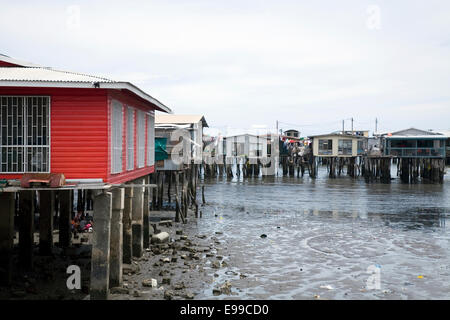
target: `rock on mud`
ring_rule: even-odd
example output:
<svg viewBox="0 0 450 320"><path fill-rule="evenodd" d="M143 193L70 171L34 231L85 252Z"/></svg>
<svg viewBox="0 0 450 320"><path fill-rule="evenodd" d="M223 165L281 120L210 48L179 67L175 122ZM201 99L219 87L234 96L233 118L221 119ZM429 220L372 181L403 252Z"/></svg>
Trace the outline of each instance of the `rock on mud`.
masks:
<svg viewBox="0 0 450 320"><path fill-rule="evenodd" d="M151 239L151 243L161 243L168 242L169 240L169 233L165 232L161 232L157 234L154 234Z"/></svg>
<svg viewBox="0 0 450 320"><path fill-rule="evenodd" d="M110 293L113 294L129 294L129 290L128 288L120 287L114 287L110 289Z"/></svg>

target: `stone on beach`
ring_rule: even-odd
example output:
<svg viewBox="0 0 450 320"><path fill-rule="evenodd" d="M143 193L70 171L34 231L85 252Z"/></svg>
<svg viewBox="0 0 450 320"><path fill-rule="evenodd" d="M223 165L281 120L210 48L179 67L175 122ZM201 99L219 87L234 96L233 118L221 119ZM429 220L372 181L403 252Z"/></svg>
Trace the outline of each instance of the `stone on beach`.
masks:
<svg viewBox="0 0 450 320"><path fill-rule="evenodd" d="M172 220L163 220L158 223L160 226L171 227L172 225Z"/></svg>
<svg viewBox="0 0 450 320"><path fill-rule="evenodd" d="M151 242L152 244L157 243L161 243L168 242L169 240L169 233L165 232L161 232L157 234L152 235Z"/></svg>
<svg viewBox="0 0 450 320"><path fill-rule="evenodd" d="M129 290L128 288L120 287L114 287L110 289L110 293L113 294L129 294Z"/></svg>
<svg viewBox="0 0 450 320"><path fill-rule="evenodd" d="M147 287L157 287L157 280L155 279L146 279L142 281L142 286Z"/></svg>
<svg viewBox="0 0 450 320"><path fill-rule="evenodd" d="M168 300L172 300L172 299L174 295L174 293L172 291L168 290L167 289L164 293L164 299Z"/></svg>

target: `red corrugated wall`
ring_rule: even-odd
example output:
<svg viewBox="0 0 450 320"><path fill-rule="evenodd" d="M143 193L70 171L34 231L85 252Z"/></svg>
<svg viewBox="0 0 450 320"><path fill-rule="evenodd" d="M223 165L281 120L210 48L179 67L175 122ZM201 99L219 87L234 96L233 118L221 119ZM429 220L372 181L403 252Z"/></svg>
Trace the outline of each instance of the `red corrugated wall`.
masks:
<svg viewBox="0 0 450 320"><path fill-rule="evenodd" d="M154 172L154 166L148 166L146 161L144 168L137 168L137 139L136 134L137 122L137 118L135 115L134 128L134 170L126 170L126 162L127 139L126 135L127 129L127 107L133 107L136 113L138 109L147 112L154 109L149 107L148 103L135 97L126 91L110 90L108 92L108 103L110 107L113 99L121 103L123 108L124 114L123 139L123 157L122 164L123 172L117 174L108 174L107 180L111 183L120 183L136 179L137 178ZM108 159L108 167L111 168L111 156ZM147 153L147 143L145 151ZM108 121L112 121L110 117ZM110 169L107 171L110 173Z"/></svg>
<svg viewBox="0 0 450 320"><path fill-rule="evenodd" d="M129 105L147 111L151 109L148 104L129 93L103 89L29 88L0 87L0 95L38 95L51 97L51 148L50 152L51 162L51 173L63 173L67 179L102 179L106 182L119 183L135 179L154 171L154 167L150 166L130 171L125 171L126 155L126 134L124 134L124 173L110 175L111 162L110 149L111 134L110 130L111 116L110 102L112 98L119 100L124 106ZM11 179L18 179L22 175L0 174L0 178ZM126 124L123 131L126 133Z"/></svg>
<svg viewBox="0 0 450 320"><path fill-rule="evenodd" d="M108 121L107 94L106 90L78 89L78 90L66 92L62 95L52 95L51 116L51 168L52 172L64 172L67 179L85 179L100 178L105 181L108 174L108 168L106 165L109 153L108 132Z"/></svg>

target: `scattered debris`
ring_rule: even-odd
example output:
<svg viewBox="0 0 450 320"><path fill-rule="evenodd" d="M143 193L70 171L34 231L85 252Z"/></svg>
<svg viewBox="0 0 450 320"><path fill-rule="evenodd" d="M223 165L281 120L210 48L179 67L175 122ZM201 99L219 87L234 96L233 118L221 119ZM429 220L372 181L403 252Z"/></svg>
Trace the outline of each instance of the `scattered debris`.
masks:
<svg viewBox="0 0 450 320"><path fill-rule="evenodd" d="M147 287L151 287L156 288L157 286L157 280L155 279L146 279L142 281L142 286Z"/></svg>
<svg viewBox="0 0 450 320"><path fill-rule="evenodd" d="M129 294L129 289L124 287L114 287L110 289L110 293L113 294Z"/></svg>
<svg viewBox="0 0 450 320"><path fill-rule="evenodd" d="M141 297L141 292L138 290L134 290L133 293L133 297Z"/></svg>
<svg viewBox="0 0 450 320"><path fill-rule="evenodd" d="M189 299L190 300L194 299L194 294L187 292L189 293L186 293L184 297L186 298L184 299Z"/></svg>
<svg viewBox="0 0 450 320"><path fill-rule="evenodd" d="M172 220L163 220L158 223L160 226L171 227L172 225Z"/></svg>
<svg viewBox="0 0 450 320"><path fill-rule="evenodd" d="M168 290L167 289L164 293L164 299L168 300L172 300L172 299L174 295L174 293L172 291Z"/></svg>

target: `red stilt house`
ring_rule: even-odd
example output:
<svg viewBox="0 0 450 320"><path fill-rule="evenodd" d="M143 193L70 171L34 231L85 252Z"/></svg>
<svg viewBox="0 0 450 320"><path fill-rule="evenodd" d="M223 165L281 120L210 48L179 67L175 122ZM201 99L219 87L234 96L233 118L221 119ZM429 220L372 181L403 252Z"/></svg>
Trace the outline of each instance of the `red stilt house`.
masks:
<svg viewBox="0 0 450 320"><path fill-rule="evenodd" d="M154 172L154 120L155 110L171 113L170 109L131 83L115 81L99 77L71 72L61 71L21 62L0 54L0 179L20 179L23 173L63 173L67 181L117 183L123 183Z"/></svg>

